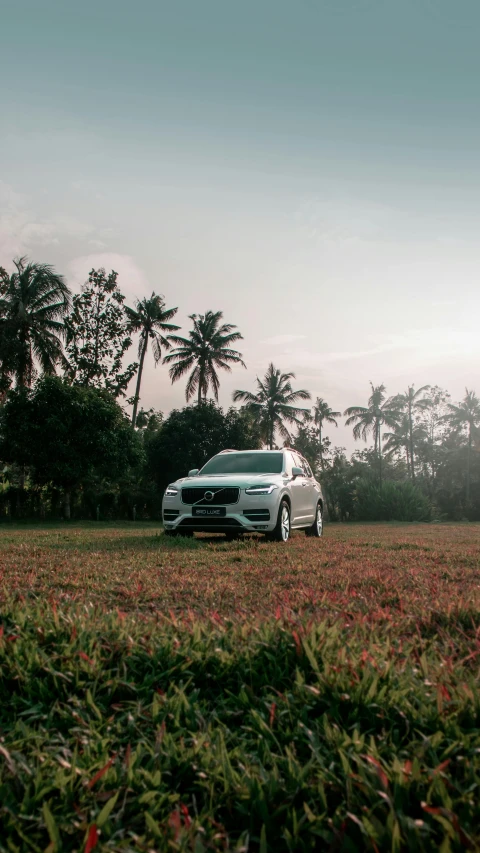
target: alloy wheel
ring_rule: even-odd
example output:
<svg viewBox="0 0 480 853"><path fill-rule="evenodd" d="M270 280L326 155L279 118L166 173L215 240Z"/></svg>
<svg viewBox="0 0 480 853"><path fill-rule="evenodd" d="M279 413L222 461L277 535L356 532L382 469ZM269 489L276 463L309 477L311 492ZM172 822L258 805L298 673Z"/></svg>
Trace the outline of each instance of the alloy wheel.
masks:
<svg viewBox="0 0 480 853"><path fill-rule="evenodd" d="M290 534L290 517L288 508L285 504L282 508L281 521L281 531L282 539L285 543L288 539Z"/></svg>

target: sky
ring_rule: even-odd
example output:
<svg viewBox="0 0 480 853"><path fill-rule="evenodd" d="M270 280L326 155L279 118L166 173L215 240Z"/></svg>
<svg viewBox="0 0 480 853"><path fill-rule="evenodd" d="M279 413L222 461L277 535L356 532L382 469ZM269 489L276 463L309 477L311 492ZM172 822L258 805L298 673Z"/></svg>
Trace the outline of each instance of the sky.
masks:
<svg viewBox="0 0 480 853"><path fill-rule="evenodd" d="M12 258L21 254L54 265L77 291L93 266L116 270L128 303L155 292L163 294L168 307L178 306L177 321L188 334L189 314L220 310L245 336L239 345L247 365L221 377L220 403L228 408L234 388L251 390L270 363L297 376L291 383L327 400L334 410L367 403L370 382L385 384L390 394L427 383L442 385L458 400L467 386L479 391L480 240L480 5L477 0L212 0L2 0L0 68L0 264L10 269ZM145 366L141 405L164 411L184 405L184 382L171 386L166 366L154 367L151 355ZM356 449L349 428L328 429L332 443Z"/></svg>

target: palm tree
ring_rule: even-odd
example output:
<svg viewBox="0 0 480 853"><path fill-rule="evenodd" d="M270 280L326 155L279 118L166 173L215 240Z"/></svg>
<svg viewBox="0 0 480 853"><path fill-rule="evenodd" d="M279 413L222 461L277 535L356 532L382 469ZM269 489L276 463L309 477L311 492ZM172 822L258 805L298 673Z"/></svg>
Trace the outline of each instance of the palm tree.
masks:
<svg viewBox="0 0 480 853"><path fill-rule="evenodd" d="M138 404L140 399L140 392L144 362L149 340L151 341L155 367L162 357L162 347L167 350L171 347L169 340L161 333L177 330L181 327L168 322L177 314L178 308L166 309L163 297L152 292L151 298L140 300L136 300L135 309L125 308L131 332L140 332L138 353L139 359L139 364L132 416L132 427L136 426Z"/></svg>
<svg viewBox="0 0 480 853"><path fill-rule="evenodd" d="M316 402L313 408L313 419L315 424L318 428L320 452L320 462L322 470L324 466L323 458L322 435L323 422L332 424L338 428L338 424L336 418L341 417L341 412L332 411L327 402L321 398L317 398Z"/></svg>
<svg viewBox="0 0 480 853"><path fill-rule="evenodd" d="M416 391L413 385L408 387L407 391L403 394L399 394L393 397L391 401L392 406L398 407L399 411L406 413L408 424L409 452L411 476L413 482L415 479L415 464L414 441L414 417L417 412L421 412L428 408L429 404L429 400L421 396L431 387L427 384Z"/></svg>
<svg viewBox="0 0 480 853"><path fill-rule="evenodd" d="M7 373L20 386L30 386L36 373L36 362L44 374L54 374L56 365L62 357L62 338L64 334L63 319L71 306L70 291L63 277L55 272L51 265L28 262L26 257L14 260L15 270L10 276L4 269L0 270L0 353L3 379Z"/></svg>
<svg viewBox="0 0 480 853"><path fill-rule="evenodd" d="M480 422L480 401L475 392L469 391L466 387L464 399L458 405L448 404L449 413L448 418L453 425L462 430L466 425L468 429L467 470L466 489L466 502L468 507L470 500L470 479L471 451L474 433L475 433Z"/></svg>
<svg viewBox="0 0 480 853"><path fill-rule="evenodd" d="M256 394L240 390L236 390L233 395L233 401L246 403L246 408L258 418L261 424L264 438L270 449L273 448L275 429L286 440L291 441L291 436L285 424L301 425L300 416L307 411L294 405L297 401L310 399L310 392L303 390L293 391L290 380L296 377L294 373L281 373L271 362L263 379L256 378L258 390Z"/></svg>
<svg viewBox="0 0 480 853"><path fill-rule="evenodd" d="M391 399L385 401L385 393L386 389L384 385L375 386L371 383L371 394L368 400L368 407L353 406L346 409L343 415L347 416L346 426L354 424L353 435L355 440L361 439L365 441L370 433L374 434L375 451L379 461L379 478L381 484L382 478L382 443L381 428L383 424L391 428L395 428L400 418L399 410L393 406Z"/></svg>
<svg viewBox="0 0 480 853"><path fill-rule="evenodd" d="M408 473L411 474L411 456L412 438L413 440L413 446L418 446L420 442L425 441L427 436L426 431L423 425L413 425L413 430L411 434L410 429L410 421L407 413L402 413L401 419L392 432L384 432L383 436L384 440L384 453L392 454L405 452Z"/></svg>
<svg viewBox="0 0 480 853"><path fill-rule="evenodd" d="M193 322L193 328L189 333L189 337L185 338L173 335L167 337L177 347L164 358L164 363L172 363L169 373L173 384L191 370L186 387L186 397L187 403L196 392L199 404L206 399L209 387L212 386L215 400L218 400L218 393L220 384L217 372L217 367L231 372L231 364L240 364L245 367L241 353L231 348L232 343L244 338L239 331L232 331L237 328L235 325L222 323L223 313L208 311L203 315L188 315Z"/></svg>

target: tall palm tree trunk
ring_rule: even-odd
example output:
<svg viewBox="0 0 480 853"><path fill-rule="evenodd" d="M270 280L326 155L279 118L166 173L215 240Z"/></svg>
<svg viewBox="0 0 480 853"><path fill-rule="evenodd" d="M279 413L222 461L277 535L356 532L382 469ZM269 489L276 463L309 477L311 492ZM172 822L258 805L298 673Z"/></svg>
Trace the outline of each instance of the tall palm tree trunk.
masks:
<svg viewBox="0 0 480 853"><path fill-rule="evenodd" d="M379 481L381 487L382 485L382 457L381 434L381 425L379 420L378 422L378 448L379 470Z"/></svg>
<svg viewBox="0 0 480 853"><path fill-rule="evenodd" d="M199 371L198 394L198 402L199 406L202 402L206 402L207 387L205 380L205 365L202 361L199 365Z"/></svg>
<svg viewBox="0 0 480 853"><path fill-rule="evenodd" d="M468 445L467 454L467 469L466 492L466 500L467 508L470 504L470 476L471 458L472 436L472 425L470 422L469 427Z"/></svg>
<svg viewBox="0 0 480 853"><path fill-rule="evenodd" d="M137 375L137 379L132 418L132 427L135 428L139 400L140 398L140 392L142 377L144 362L149 337L145 336L142 348L140 359L139 367Z"/></svg>
<svg viewBox="0 0 480 853"><path fill-rule="evenodd" d="M19 387L26 388L31 386L31 370L29 370L29 361L31 361L31 348L24 332L20 333L20 351L19 364L18 383Z"/></svg>
<svg viewBox="0 0 480 853"><path fill-rule="evenodd" d="M412 482L416 481L415 480L415 461L414 456L413 433L413 429L412 408L410 402L408 415L409 417L409 430L410 452L410 458L411 474Z"/></svg>

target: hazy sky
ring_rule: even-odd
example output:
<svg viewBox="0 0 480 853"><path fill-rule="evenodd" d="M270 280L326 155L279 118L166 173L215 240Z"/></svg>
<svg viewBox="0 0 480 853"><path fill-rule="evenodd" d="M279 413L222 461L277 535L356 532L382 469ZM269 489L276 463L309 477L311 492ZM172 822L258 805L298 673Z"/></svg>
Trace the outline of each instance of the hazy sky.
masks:
<svg viewBox="0 0 480 853"><path fill-rule="evenodd" d="M179 308L178 318L186 334L189 313L223 309L226 321L236 323L246 339L240 344L247 366L223 375L220 402L228 406L233 388L252 389L269 362L296 373L296 385L326 398L335 410L366 402L370 379L392 393L428 382L447 387L456 400L468 385L479 391L480 139L480 0L142 0L1 0L0 111L0 264L10 267L12 257L21 253L54 264L77 289L92 266L114 267L130 302L155 290ZM151 356L146 367L141 404L167 411L183 404L184 384L170 385L166 367L154 368ZM332 430L331 439L354 449L349 430Z"/></svg>

